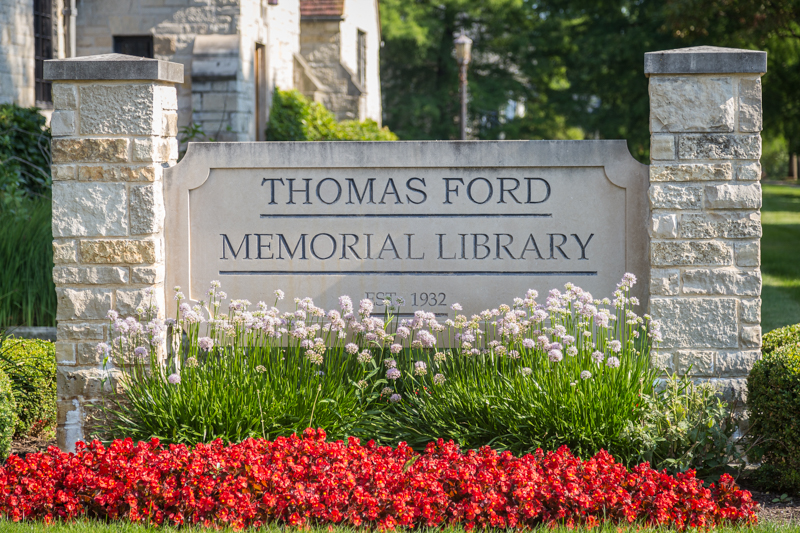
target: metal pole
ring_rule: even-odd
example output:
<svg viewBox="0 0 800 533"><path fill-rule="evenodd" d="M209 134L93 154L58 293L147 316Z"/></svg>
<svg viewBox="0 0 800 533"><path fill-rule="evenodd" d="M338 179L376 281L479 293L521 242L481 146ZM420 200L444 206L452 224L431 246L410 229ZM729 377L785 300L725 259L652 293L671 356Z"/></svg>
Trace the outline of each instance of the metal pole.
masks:
<svg viewBox="0 0 800 533"><path fill-rule="evenodd" d="M467 62L463 60L460 64L460 76L461 102L460 131L460 140L466 140L467 105Z"/></svg>

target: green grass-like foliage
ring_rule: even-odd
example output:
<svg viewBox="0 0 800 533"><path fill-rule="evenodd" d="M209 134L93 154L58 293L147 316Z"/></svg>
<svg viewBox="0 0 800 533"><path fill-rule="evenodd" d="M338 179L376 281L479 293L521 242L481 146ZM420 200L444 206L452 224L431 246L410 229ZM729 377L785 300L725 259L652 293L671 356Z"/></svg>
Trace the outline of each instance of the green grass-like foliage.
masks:
<svg viewBox="0 0 800 533"><path fill-rule="evenodd" d="M9 455L16 424L16 406L11 381L7 375L0 369L0 459L4 460Z"/></svg>
<svg viewBox="0 0 800 533"><path fill-rule="evenodd" d="M0 209L17 211L24 210L26 199L49 196L51 186L50 163L50 131L45 126L45 117L40 114L38 108L25 108L12 104L0 104Z"/></svg>
<svg viewBox="0 0 800 533"><path fill-rule="evenodd" d="M2 233L0 240L0 327L19 326L55 326L56 294L52 275L53 267L51 216L51 200L47 198L25 201L30 206L23 213L0 208L0 226Z"/></svg>
<svg viewBox="0 0 800 533"><path fill-rule="evenodd" d="M787 345L800 343L800 324L795 324L773 330L765 334L762 339L762 354L765 356L770 354L780 347Z"/></svg>
<svg viewBox="0 0 800 533"><path fill-rule="evenodd" d="M520 454L540 448L552 450L567 444L576 455L588 457L604 447L624 462L637 456L636 444L622 433L626 426L642 414L641 394L652 394L658 371L650 366L649 339L651 324L631 311L638 302L628 296L629 284L615 294L615 303L598 301L575 286L539 305L532 293L471 318L456 312L454 319L440 324L433 314L418 311L414 319L399 323L393 314L400 304L388 303L384 316L371 316L372 303L365 299L355 311L345 296L340 310L323 311L309 299L297 300L293 309L279 310L262 302L253 310L249 301L232 300L227 314L219 310L225 297L215 282L206 308L182 303L180 314L168 327L166 362L158 346L166 325L147 316L154 309L141 309L141 320L111 316L112 345L100 344L97 349L108 356L109 383L123 394L106 409L105 438L159 439L188 444L220 438L233 443L249 437L272 438L322 426L333 440L354 436L390 445L404 440L417 449L443 436L467 448L490 446Z"/></svg>
<svg viewBox="0 0 800 533"><path fill-rule="evenodd" d="M749 436L757 444L751 459L764 461L757 474L757 480L764 488L792 492L800 492L800 344L788 344L774 350L755 363L748 378L748 405L750 412L751 429Z"/></svg>
<svg viewBox="0 0 800 533"><path fill-rule="evenodd" d="M2 345L3 358L7 360L6 366L13 366L13 374L9 373L14 391L17 419L15 436L33 435L38 436L55 426L57 405L56 400L56 368L55 345L52 341L7 338Z"/></svg>
<svg viewBox="0 0 800 533"><path fill-rule="evenodd" d="M375 121L369 119L362 122L351 120L337 122L335 115L318 102L311 102L296 90L284 91L275 89L266 136L268 141L390 141L397 140L397 136L386 127L381 128Z"/></svg>

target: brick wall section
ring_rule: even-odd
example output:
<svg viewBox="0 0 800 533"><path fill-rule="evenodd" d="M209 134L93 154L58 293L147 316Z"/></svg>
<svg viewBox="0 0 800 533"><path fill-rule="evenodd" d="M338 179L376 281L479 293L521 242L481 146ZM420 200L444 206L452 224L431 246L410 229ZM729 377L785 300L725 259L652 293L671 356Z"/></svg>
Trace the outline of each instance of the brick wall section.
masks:
<svg viewBox="0 0 800 533"><path fill-rule="evenodd" d="M156 80L87 81L53 81L54 111L52 121L54 276L58 298L57 333L58 444L63 449L72 449L75 442L87 436L91 428L84 425L93 405L116 386L114 370L103 366L103 357L96 352L97 344L108 339L107 311L114 308L123 316L134 315L137 306L150 301L145 289L151 289L161 312L164 308L164 211L162 187L163 168L177 163L177 98L174 84ZM115 62L106 62L105 66L114 72Z"/></svg>
<svg viewBox="0 0 800 533"><path fill-rule="evenodd" d="M660 352L660 365L685 374L691 365L691 375L716 383L727 399L745 400L747 374L760 355L761 339L760 315L762 282L760 269L761 205L760 167L761 145L761 68L731 55L735 52L752 61L752 54L764 54L763 71L766 67L765 53L704 47L651 54L649 71L651 152L649 199L650 203L651 266L650 313L662 322L664 339Z"/></svg>

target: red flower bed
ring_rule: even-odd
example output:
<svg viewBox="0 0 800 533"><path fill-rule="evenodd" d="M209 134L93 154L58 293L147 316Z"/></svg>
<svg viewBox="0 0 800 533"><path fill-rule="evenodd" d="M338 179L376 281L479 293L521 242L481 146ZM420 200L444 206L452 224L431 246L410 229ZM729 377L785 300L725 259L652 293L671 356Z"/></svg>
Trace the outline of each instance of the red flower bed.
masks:
<svg viewBox="0 0 800 533"><path fill-rule="evenodd" d="M318 524L371 525L392 529L398 526L458 524L468 527L525 528L539 523L595 526L602 521L673 525L677 527L712 527L721 523L756 523L755 504L749 492L738 489L730 476L722 476L719 485L706 490L692 472L672 476L653 470L645 463L628 471L603 450L587 461L574 457L565 446L554 453L539 452L521 457L486 449L462 453L456 445L438 440L419 455L402 443L396 448L361 445L358 440L326 442L324 431L308 429L302 437L279 438L273 442L257 439L226 447L219 441L190 449L181 445L161 446L157 439L149 442L116 441L107 448L97 442L79 445L76 453L63 453L55 448L20 459L12 455L0 470L0 515L14 520L33 519L48 521L84 516L160 524L230 525L237 528L277 521L292 525Z"/></svg>

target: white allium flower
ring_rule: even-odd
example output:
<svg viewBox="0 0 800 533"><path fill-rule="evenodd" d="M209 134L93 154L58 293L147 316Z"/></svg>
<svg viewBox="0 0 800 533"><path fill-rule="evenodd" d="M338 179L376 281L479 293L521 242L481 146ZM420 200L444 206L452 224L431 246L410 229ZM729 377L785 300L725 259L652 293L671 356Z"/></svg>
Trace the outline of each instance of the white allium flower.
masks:
<svg viewBox="0 0 800 533"><path fill-rule="evenodd" d="M357 358L358 362L364 364L369 362L373 360L372 354L368 351L370 350L364 350L359 354Z"/></svg>
<svg viewBox="0 0 800 533"><path fill-rule="evenodd" d="M401 376L401 372L399 369L392 367L387 371L386 376L387 379L394 380L399 379Z"/></svg>
<svg viewBox="0 0 800 533"><path fill-rule="evenodd" d="M281 300L284 299L285 295L285 294L282 290L278 289L274 291L274 294L277 300Z"/></svg>
<svg viewBox="0 0 800 533"><path fill-rule="evenodd" d="M433 383L436 385L442 385L446 380L445 376L441 373L437 373L437 374L433 376Z"/></svg>
<svg viewBox="0 0 800 533"><path fill-rule="evenodd" d="M110 346L106 343L100 343L96 346L96 350L99 356L105 356L109 354L111 350Z"/></svg>
<svg viewBox="0 0 800 533"><path fill-rule="evenodd" d="M578 354L578 350L577 347L573 346L571 346L567 348L567 355L570 356L574 357L575 356Z"/></svg>
<svg viewBox="0 0 800 533"><path fill-rule="evenodd" d="M427 373L427 366L425 362L421 361L417 361L414 365L414 374L417 375L426 375Z"/></svg>
<svg viewBox="0 0 800 533"><path fill-rule="evenodd" d="M198 344L201 350L208 351L212 349L214 345L214 340L209 337L202 337L198 340Z"/></svg>
<svg viewBox="0 0 800 533"><path fill-rule="evenodd" d="M536 342L532 339L526 338L527 339L523 339L522 343L525 348L530 349L534 348Z"/></svg>
<svg viewBox="0 0 800 533"><path fill-rule="evenodd" d="M345 347L345 351L349 354L354 354L359 351L358 350L358 346L354 343L348 343Z"/></svg>
<svg viewBox="0 0 800 533"><path fill-rule="evenodd" d="M390 349L391 353L396 354L402 351L403 348L402 345L398 344L392 344L390 347Z"/></svg>
<svg viewBox="0 0 800 533"><path fill-rule="evenodd" d="M400 402L402 398L400 394L394 393L396 394L392 394L389 399L391 403L396 403Z"/></svg>
<svg viewBox="0 0 800 533"><path fill-rule="evenodd" d="M619 358L612 356L613 357L609 357L606 363L607 366L611 368L617 368L620 366L620 362Z"/></svg>
<svg viewBox="0 0 800 533"><path fill-rule="evenodd" d="M397 364L397 362L393 359L387 359L385 360L384 361L384 365L385 364L387 368L396 368Z"/></svg>
<svg viewBox="0 0 800 533"><path fill-rule="evenodd" d="M598 351L594 351L591 355L592 359L598 364L602 362L605 358L604 354L602 352Z"/></svg>
<svg viewBox="0 0 800 533"><path fill-rule="evenodd" d="M179 374L175 373L174 373L168 376L168 382L171 384L180 384L181 382L181 378Z"/></svg>
<svg viewBox="0 0 800 533"><path fill-rule="evenodd" d="M386 396L388 396L392 394L393 393L393 389L389 387L384 387L381 392L381 395Z"/></svg>
<svg viewBox="0 0 800 533"><path fill-rule="evenodd" d="M144 358L147 354L147 350L144 346L140 346L135 348L134 353L137 357Z"/></svg>
<svg viewBox="0 0 800 533"><path fill-rule="evenodd" d="M530 376L532 373L532 369L528 367L524 367L520 370L523 376Z"/></svg>
<svg viewBox="0 0 800 533"><path fill-rule="evenodd" d="M112 321L116 321L119 317L119 314L114 310L109 310L107 313L107 318Z"/></svg>
<svg viewBox="0 0 800 533"><path fill-rule="evenodd" d="M185 297L183 293L179 291L175 293L175 300L180 301L184 299L185 299Z"/></svg>
<svg viewBox="0 0 800 533"><path fill-rule="evenodd" d="M621 351L622 345L620 341L618 340L614 340L609 343L610 350L611 349L614 353L618 353Z"/></svg>
<svg viewBox="0 0 800 533"><path fill-rule="evenodd" d="M548 356L550 361L555 363L559 362L563 359L563 355L561 351L557 349L553 349L549 351Z"/></svg>
<svg viewBox="0 0 800 533"><path fill-rule="evenodd" d="M458 303L455 303L451 305L451 309L455 311L461 311L463 310L462 306Z"/></svg>
<svg viewBox="0 0 800 533"><path fill-rule="evenodd" d="M582 380L586 380L591 378L592 376L591 372L587 371L589 370L585 370L581 372L580 377Z"/></svg>

